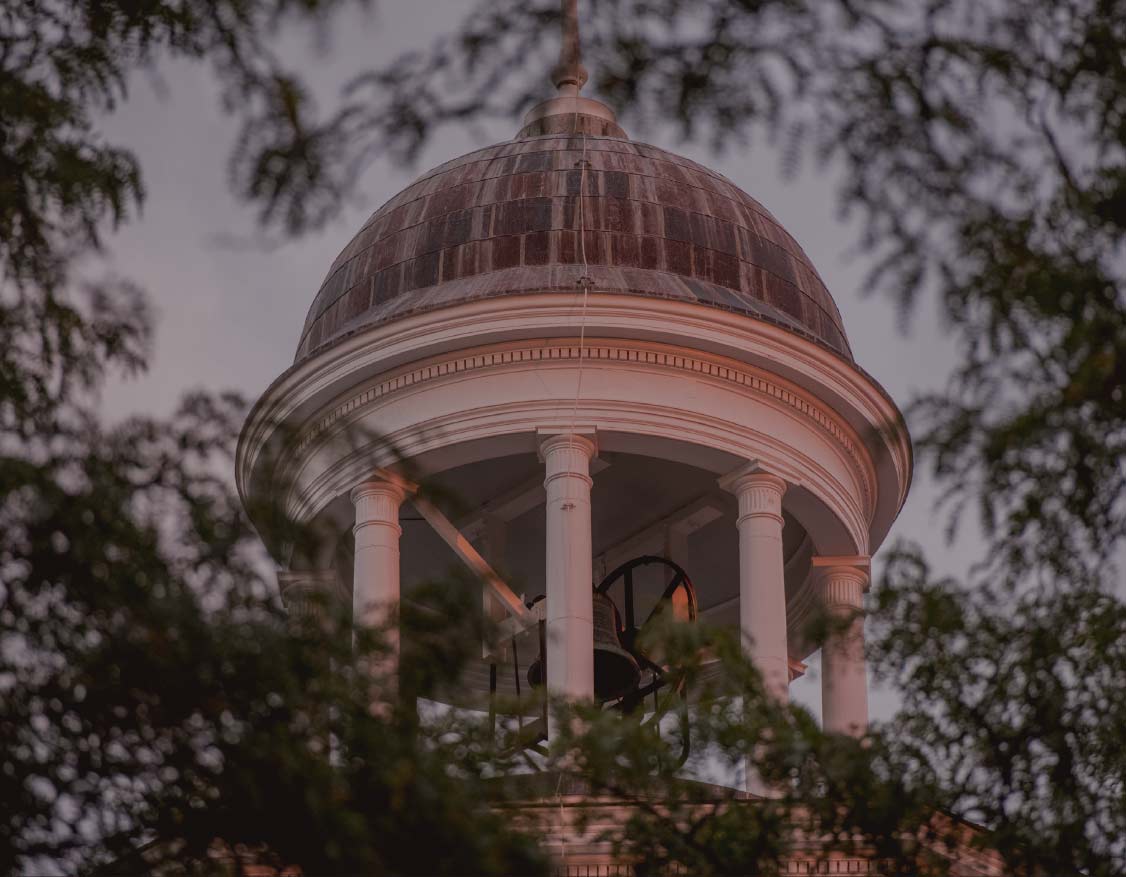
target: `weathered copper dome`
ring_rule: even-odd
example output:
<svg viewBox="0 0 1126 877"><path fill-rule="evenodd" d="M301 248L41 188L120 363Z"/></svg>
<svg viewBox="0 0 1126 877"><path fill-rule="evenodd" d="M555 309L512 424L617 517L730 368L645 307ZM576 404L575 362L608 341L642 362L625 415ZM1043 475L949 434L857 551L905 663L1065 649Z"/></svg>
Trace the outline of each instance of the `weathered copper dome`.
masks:
<svg viewBox="0 0 1126 877"><path fill-rule="evenodd" d="M576 290L585 273L592 292L692 300L775 322L822 343L851 360L840 314L825 286L802 249L763 206L720 175L674 153L619 137L583 134L532 136L482 149L446 163L429 172L377 210L335 260L309 311L296 355L298 361L360 329L407 315L484 297ZM586 270L582 267L577 196L583 178Z"/></svg>

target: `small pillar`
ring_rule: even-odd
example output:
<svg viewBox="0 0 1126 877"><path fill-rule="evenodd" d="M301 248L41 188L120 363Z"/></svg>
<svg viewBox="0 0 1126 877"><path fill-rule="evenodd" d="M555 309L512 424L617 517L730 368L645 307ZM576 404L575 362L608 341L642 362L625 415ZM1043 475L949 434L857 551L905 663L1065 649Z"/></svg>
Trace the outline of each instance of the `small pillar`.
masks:
<svg viewBox="0 0 1126 877"><path fill-rule="evenodd" d="M822 605L834 627L822 648L822 702L823 728L828 732L864 736L868 726L867 671L864 649L863 595L869 580L866 557L840 558L814 558L814 567L820 571L819 593Z"/></svg>
<svg viewBox="0 0 1126 877"><path fill-rule="evenodd" d="M546 629L547 687L550 694L573 700L590 700L594 697L593 652L591 489L590 463L596 452L596 446L590 438L574 433L549 436L540 444L540 454L545 466L546 514ZM552 731L549 717L549 738Z"/></svg>

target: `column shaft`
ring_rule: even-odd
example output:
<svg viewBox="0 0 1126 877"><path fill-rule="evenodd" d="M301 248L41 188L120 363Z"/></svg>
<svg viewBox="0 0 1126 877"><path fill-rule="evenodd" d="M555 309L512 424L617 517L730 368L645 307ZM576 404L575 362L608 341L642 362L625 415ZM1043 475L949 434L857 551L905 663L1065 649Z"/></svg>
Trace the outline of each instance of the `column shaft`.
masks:
<svg viewBox="0 0 1126 877"><path fill-rule="evenodd" d="M541 455L545 465L546 512L547 684L550 693L570 699L592 699L594 694L593 665L592 550L590 493L592 482L588 469L596 447L589 439L576 435L561 435L548 438L541 445Z"/></svg>
<svg viewBox="0 0 1126 877"><path fill-rule="evenodd" d="M753 472L737 479L732 486L739 502L740 624L748 654L762 675L767 691L782 701L788 700L789 670L786 625L786 597L785 593L781 503L787 485L781 478L764 472Z"/></svg>
<svg viewBox="0 0 1126 877"><path fill-rule="evenodd" d="M355 543L353 589L353 622L355 627L376 627L385 624L400 599L400 563L399 542L401 530L398 520L399 508L405 497L404 487L391 480L373 480L360 485L353 490L351 496L356 512L354 529ZM388 631L388 640L394 654L398 649L398 630L392 626Z"/></svg>
<svg viewBox="0 0 1126 877"><path fill-rule="evenodd" d="M821 593L824 608L834 626L822 649L822 702L823 726L826 731L861 736L866 732L868 724L867 678L864 645L863 593L868 578L863 570L852 566L826 567L822 572Z"/></svg>

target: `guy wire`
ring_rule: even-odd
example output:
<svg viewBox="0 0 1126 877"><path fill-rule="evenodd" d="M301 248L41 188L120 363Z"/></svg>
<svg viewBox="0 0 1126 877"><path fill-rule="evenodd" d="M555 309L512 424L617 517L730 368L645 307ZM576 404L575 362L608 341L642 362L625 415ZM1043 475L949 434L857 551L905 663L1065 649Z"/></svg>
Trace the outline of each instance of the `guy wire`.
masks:
<svg viewBox="0 0 1126 877"><path fill-rule="evenodd" d="M587 136L585 131L580 130L578 105L576 100L573 125L574 132L582 136L582 147L577 205L579 232L579 252L584 271L578 282L583 288L580 324L579 364L576 388L569 431L569 447L573 447L573 439L577 416L577 410L581 396L583 383L585 359L585 338L588 300L591 281L585 246L585 213L584 200L587 165Z"/></svg>

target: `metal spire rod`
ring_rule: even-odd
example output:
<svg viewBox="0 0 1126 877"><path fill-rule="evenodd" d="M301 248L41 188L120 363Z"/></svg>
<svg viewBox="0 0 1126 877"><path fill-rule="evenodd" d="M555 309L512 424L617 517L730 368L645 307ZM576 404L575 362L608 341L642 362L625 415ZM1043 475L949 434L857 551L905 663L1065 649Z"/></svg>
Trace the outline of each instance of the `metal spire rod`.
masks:
<svg viewBox="0 0 1126 877"><path fill-rule="evenodd" d="M561 0L562 37L559 60L551 76L561 96L576 96L588 79L588 73L582 62L582 54L579 33L578 0Z"/></svg>

